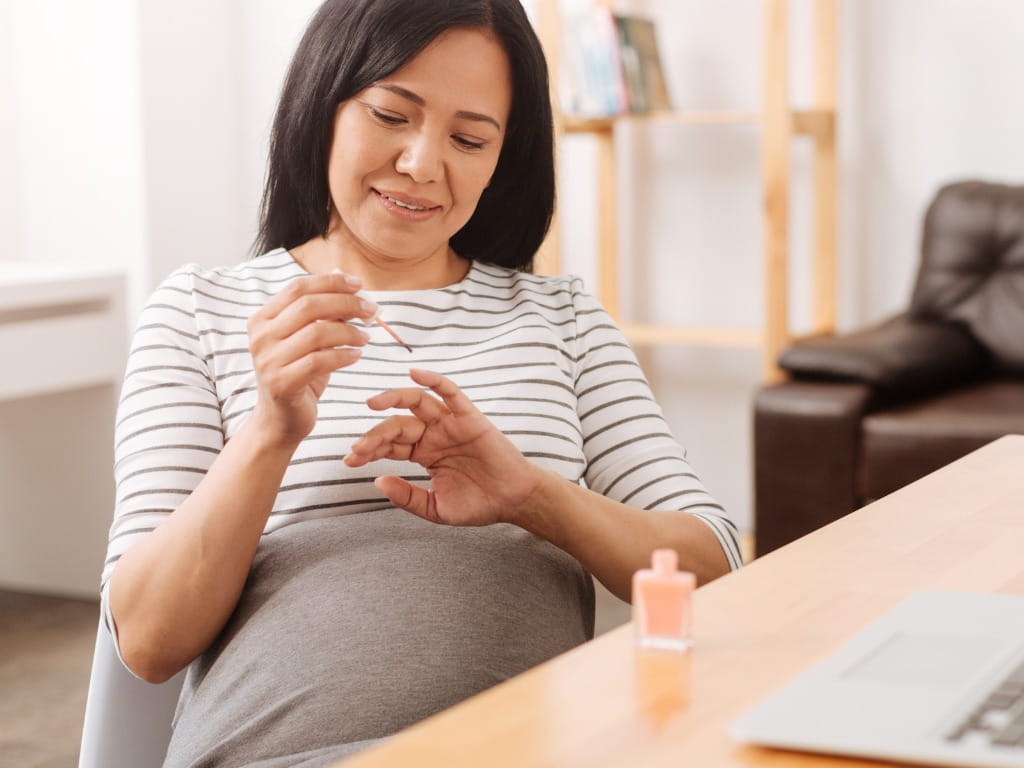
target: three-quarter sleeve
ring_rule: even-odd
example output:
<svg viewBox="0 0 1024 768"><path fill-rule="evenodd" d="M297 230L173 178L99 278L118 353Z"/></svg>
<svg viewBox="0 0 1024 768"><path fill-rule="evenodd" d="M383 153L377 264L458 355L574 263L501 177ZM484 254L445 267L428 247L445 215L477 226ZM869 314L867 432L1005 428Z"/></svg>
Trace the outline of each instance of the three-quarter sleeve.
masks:
<svg viewBox="0 0 1024 768"><path fill-rule="evenodd" d="M695 515L714 530L732 569L742 565L737 528L723 508L706 489L687 460L684 450L671 431L629 344L606 310L574 280L573 297L576 313L576 388L579 418L583 429L587 468L584 479L589 488L619 502L650 510L677 510Z"/></svg>

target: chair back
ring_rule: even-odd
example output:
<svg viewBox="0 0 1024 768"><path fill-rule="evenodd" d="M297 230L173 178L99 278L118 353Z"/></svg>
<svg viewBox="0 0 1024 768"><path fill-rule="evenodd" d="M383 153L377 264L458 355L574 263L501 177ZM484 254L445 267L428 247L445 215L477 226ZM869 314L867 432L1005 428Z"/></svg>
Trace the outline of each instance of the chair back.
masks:
<svg viewBox="0 0 1024 768"><path fill-rule="evenodd" d="M98 629L87 699L78 768L159 768L164 761L171 734L172 719L185 675L184 670L165 683L158 685L147 683L128 672L117 656L112 638L101 620Z"/></svg>
<svg viewBox="0 0 1024 768"><path fill-rule="evenodd" d="M962 181L947 185L938 191L927 211L923 228L920 265L909 313L913 319L940 319L961 324L986 348L997 368L1016 373L1024 373L1024 263L1024 186L1012 186L982 181Z"/></svg>

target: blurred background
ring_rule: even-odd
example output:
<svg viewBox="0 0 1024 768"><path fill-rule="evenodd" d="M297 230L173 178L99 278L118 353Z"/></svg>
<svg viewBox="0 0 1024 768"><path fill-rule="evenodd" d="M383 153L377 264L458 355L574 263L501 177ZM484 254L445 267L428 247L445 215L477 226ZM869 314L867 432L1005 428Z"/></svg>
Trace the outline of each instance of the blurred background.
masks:
<svg viewBox="0 0 1024 768"><path fill-rule="evenodd" d="M22 382L0 390L0 589L15 593L92 599L96 593L112 506L112 426L124 349L142 301L161 279L184 262L213 266L238 262L251 256L270 121L285 69L315 0L0 0L0 297L0 379ZM879 319L905 306L914 277L923 210L940 185L963 177L1024 184L1023 4L1010 0L841 0L838 24L838 327L849 328ZM709 127L654 124L616 130L620 290L623 311L657 323L746 327L759 324L762 310L762 205L757 126ZM755 350L692 348L676 345L641 349L641 359L672 428L700 474L746 533L752 533L751 396L761 380L760 358ZM616 9L654 18L671 98L676 109L758 110L763 91L761 0L651 0L617 3ZM594 285L597 243L594 138L572 134L560 146L560 239L564 269ZM790 157L791 327L797 332L810 326L809 146L795 139ZM59 344L45 346L14 337L11 319L26 318L28 287L53 275L58 306L76 308L99 300L112 319L103 326L68 326ZM807 45L812 3L792 0L790 10L792 102L808 100L813 66ZM0 764L11 751L11 719L0 709ZM0 619L13 628L19 604L12 598ZM94 293L74 295L69 275ZM585 3L565 0L566 14ZM99 358L103 369L84 373Z"/></svg>
<svg viewBox="0 0 1024 768"><path fill-rule="evenodd" d="M249 257L262 182L268 129L284 70L316 0L1 0L0 19L0 265L66 263L124 272L126 336L141 303L161 278L183 263L230 264ZM1016 31L1024 27L1024 6L1012 0L848 0L838 4L838 325L847 328L882 317L904 305L914 278L922 211L939 185L965 176L1010 182L1024 180L1024 93L1018 82L1024 58ZM642 313L653 323L756 326L761 317L762 206L757 126L710 127L651 124L616 131L622 312ZM74 579L52 578L52 585L90 595L95 589L111 502L109 463L113 386L0 401L0 585L48 587L48 573L75 566ZM761 375L756 351L668 347L639 350L671 425L703 477L745 531L752 526L749 398ZM648 0L615 7L655 19L670 93L676 108L757 110L762 95L760 0ZM563 268L595 285L595 166L591 136L568 135L562 145L559 187ZM796 138L791 152L791 324L796 332L809 323L809 143ZM792 102L807 100L813 68L808 47L811 2L792 0L790 14ZM56 533L88 517L65 547ZM98 347L125 343L117 337L91 340ZM567 14L585 3L562 2Z"/></svg>

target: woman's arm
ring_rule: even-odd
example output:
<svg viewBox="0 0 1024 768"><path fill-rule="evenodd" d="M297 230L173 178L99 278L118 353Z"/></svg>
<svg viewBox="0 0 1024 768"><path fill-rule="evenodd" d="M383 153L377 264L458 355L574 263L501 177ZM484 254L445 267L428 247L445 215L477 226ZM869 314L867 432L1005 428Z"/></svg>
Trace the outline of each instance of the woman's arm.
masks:
<svg viewBox="0 0 1024 768"><path fill-rule="evenodd" d="M224 445L199 482L155 528L142 536L119 557L109 578L109 607L122 659L139 677L154 682L166 680L204 651L223 627L237 603L284 474L297 446L316 424L317 404L332 371L356 361L367 336L344 320L354 317L370 317L374 308L361 305L354 293L360 285L340 274L298 278L250 317L248 331L258 390L256 408L234 436ZM212 424L177 424L158 407L138 410L152 423L132 430L125 459L144 457L147 465L136 470L129 463L121 465L131 484L124 497L155 498L167 493L151 469L172 470L175 443L199 442L198 434ZM190 387L195 400L204 390L198 383ZM183 366L166 366L168 376ZM205 393L216 403L211 383Z"/></svg>
<svg viewBox="0 0 1024 768"><path fill-rule="evenodd" d="M510 510L507 520L547 540L571 554L606 587L622 600L630 602L632 574L638 569L650 567L651 552L656 548L671 547L679 553L679 568L695 572L699 584L703 584L729 572L730 565L720 542L708 525L696 516L682 512L639 509L616 501L567 481L551 471L535 468L539 474L534 491L523 503Z"/></svg>
<svg viewBox="0 0 1024 768"><path fill-rule="evenodd" d="M110 578L109 599L121 658L135 674L150 682L161 683L189 664L211 644L236 605L294 447L269 440L251 417L227 444L194 491L165 521L120 557Z"/></svg>

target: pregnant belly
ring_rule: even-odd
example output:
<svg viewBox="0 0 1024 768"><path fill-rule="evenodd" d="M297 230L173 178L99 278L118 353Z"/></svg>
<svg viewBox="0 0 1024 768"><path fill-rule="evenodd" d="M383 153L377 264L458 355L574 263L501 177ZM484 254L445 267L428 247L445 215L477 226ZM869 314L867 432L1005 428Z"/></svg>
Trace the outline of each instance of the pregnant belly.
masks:
<svg viewBox="0 0 1024 768"><path fill-rule="evenodd" d="M430 524L398 509L310 521L288 526L263 537L241 603L218 641L191 669L176 728L209 732L204 741L221 744L232 739L291 741L304 748L383 737L585 641L593 634L593 592L590 577L571 556L515 526L497 525L479 528L456 528Z"/></svg>

